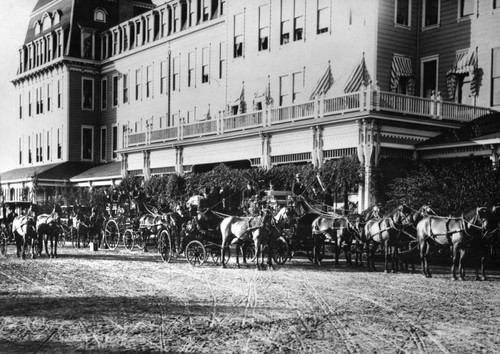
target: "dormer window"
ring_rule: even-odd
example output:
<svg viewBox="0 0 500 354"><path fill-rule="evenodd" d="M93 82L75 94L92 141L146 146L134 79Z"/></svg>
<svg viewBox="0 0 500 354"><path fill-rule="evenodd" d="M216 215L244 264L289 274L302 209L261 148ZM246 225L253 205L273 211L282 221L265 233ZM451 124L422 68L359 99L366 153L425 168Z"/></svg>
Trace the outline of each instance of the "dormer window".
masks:
<svg viewBox="0 0 500 354"><path fill-rule="evenodd" d="M53 16L53 24L54 26L59 24L60 23L61 15L59 11L54 11Z"/></svg>
<svg viewBox="0 0 500 354"><path fill-rule="evenodd" d="M34 24L34 27L35 35L38 35L41 31L41 26L39 22L37 20Z"/></svg>
<svg viewBox="0 0 500 354"><path fill-rule="evenodd" d="M47 13L45 13L42 20L42 32L47 30L51 28L52 26L52 21L51 16Z"/></svg>
<svg viewBox="0 0 500 354"><path fill-rule="evenodd" d="M106 15L107 15L105 10L101 9L96 9L94 12L94 21L97 22L106 23Z"/></svg>

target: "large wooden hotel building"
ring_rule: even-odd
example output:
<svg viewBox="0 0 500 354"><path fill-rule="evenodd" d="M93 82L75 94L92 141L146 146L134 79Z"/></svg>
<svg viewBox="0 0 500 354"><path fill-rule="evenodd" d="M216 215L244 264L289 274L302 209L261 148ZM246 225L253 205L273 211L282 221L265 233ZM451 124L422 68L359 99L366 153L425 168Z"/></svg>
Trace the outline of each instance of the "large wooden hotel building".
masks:
<svg viewBox="0 0 500 354"><path fill-rule="evenodd" d="M494 112L500 105L500 0L173 0L156 6L151 0L38 0L29 18L25 41L20 47L18 72L13 82L17 95L18 115L4 118L16 128L19 168L0 175L5 200L20 200L22 191L36 180L40 200L55 188L68 185L89 187L116 184L126 175L186 174L213 163L270 168L278 164L309 163L319 166L327 160L356 154L364 166L365 182L359 189L358 199L361 210L372 201L369 191L372 169L384 157L394 157L427 159L475 154L489 156L496 164L500 150L500 133L492 131L469 140L452 143L439 141L440 134L461 128L484 116L498 117Z"/></svg>

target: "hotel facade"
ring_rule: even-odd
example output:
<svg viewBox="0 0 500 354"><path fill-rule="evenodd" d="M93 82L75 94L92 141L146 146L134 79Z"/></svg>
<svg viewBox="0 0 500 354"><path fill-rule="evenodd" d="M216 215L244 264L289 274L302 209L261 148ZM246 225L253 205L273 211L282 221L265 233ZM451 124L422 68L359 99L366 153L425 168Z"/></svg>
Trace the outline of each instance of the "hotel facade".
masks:
<svg viewBox="0 0 500 354"><path fill-rule="evenodd" d="M382 158L390 157L427 159L474 155L489 156L497 164L500 150L500 136L489 136L452 145L439 142L439 135L470 125L478 118L493 114L500 106L500 35L500 1L489 0L175 0L156 6L149 0L39 0L30 17L25 41L19 50L19 69L13 82L18 98L18 116L3 118L14 124L18 141L18 168L0 175L5 200L23 199L23 190L37 186L37 199L41 200L58 188L67 186L90 187L116 184L126 176L190 173L221 162L236 167L271 167L280 164L309 163L319 167L327 160L356 154L364 167L364 185L359 187L358 204L361 210L373 202L370 193L372 170Z"/></svg>

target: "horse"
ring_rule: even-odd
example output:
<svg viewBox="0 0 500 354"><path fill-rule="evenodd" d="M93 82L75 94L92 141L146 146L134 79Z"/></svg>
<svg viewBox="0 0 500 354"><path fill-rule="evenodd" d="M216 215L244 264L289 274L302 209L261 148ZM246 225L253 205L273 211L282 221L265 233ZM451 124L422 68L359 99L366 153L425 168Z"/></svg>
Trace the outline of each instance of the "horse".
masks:
<svg viewBox="0 0 500 354"><path fill-rule="evenodd" d="M456 270L458 261L458 272L462 281L465 277L465 272L463 266L463 261L469 247L475 240L479 240L491 225L491 212L485 207L479 207L469 211L461 217L449 217L429 216L422 219L417 225L417 237L419 244L422 272L425 277L432 277L429 268L428 256L433 245L452 246L452 259L451 276L453 280L457 280ZM476 268L476 279L480 279L478 274Z"/></svg>
<svg viewBox="0 0 500 354"><path fill-rule="evenodd" d="M427 205L423 205L418 209L413 209L409 207L412 211L409 215L409 223L403 227L401 234L399 235L398 250L397 254L398 256L398 260L397 264L399 268L405 271L409 271L409 259L414 260L411 263L412 272L415 272L415 256L418 256L418 244L416 232L416 227L419 221L428 216L436 215L434 211Z"/></svg>
<svg viewBox="0 0 500 354"><path fill-rule="evenodd" d="M37 216L36 223L36 229L40 239L42 239L45 246L46 255L52 258L57 258L57 244L59 236L60 228L60 219L59 214L55 206L51 214L41 214ZM48 247L48 243L50 239L50 246L51 250L49 254ZM40 243L41 250L43 246Z"/></svg>
<svg viewBox="0 0 500 354"><path fill-rule="evenodd" d="M223 219L220 225L220 229L222 237L221 252L221 257L222 267L226 269L225 256L226 249L232 244L236 244L236 250L237 258L235 259L239 268L239 246L246 241L253 241L255 249L257 262L256 267L260 270L264 263L263 256L262 247L267 241L268 249L268 267L272 270L272 249L273 237L276 237L277 230L271 226L272 218L271 210L264 209L259 216L251 217L246 217L230 216ZM261 263L259 263L259 255L261 258Z"/></svg>
<svg viewBox="0 0 500 354"><path fill-rule="evenodd" d="M27 251L27 247L31 245L31 258L35 258L35 253L40 254L40 250L37 243L38 239L36 229L36 221L34 213L28 211L27 215L16 216L12 223L12 232L14 236L16 241L17 253L17 257L20 258L22 254L22 259L26 259L25 258Z"/></svg>
<svg viewBox="0 0 500 354"><path fill-rule="evenodd" d="M335 265L339 266L339 256L342 249L344 250L346 262L351 265L352 263L350 251L350 247L358 231L352 222L346 217L338 217L318 216L312 223L313 247L313 262L317 265L321 265L321 260L319 256L319 249L325 241L332 243L334 247L335 261Z"/></svg>
<svg viewBox="0 0 500 354"><path fill-rule="evenodd" d="M402 232L404 225L408 223L409 214L412 212L407 206L401 205L388 215L379 219L373 219L366 222L364 229L364 233L367 255L368 268L375 270L374 259L375 252L379 245L384 245L384 266L385 272L389 271L388 265L389 257L391 260L391 267L393 272L396 271L397 265L398 253L397 246L399 237Z"/></svg>

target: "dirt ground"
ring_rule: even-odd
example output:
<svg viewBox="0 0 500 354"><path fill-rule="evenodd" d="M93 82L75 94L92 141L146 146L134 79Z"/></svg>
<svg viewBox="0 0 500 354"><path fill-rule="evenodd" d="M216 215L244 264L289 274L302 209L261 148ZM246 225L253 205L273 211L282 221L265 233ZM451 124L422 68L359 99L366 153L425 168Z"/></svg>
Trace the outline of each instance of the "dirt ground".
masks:
<svg viewBox="0 0 500 354"><path fill-rule="evenodd" d="M170 264L163 263L156 253L130 252L124 249L91 251L66 247L59 249L59 259L45 257L24 261L16 259L13 247L9 247L7 257L0 256L0 353L314 353L500 353L500 274L498 270L489 272L489 281L477 282L469 271L466 282L449 280L448 268L433 266L434 277L428 280L419 274L368 272L366 268L326 265L322 267L313 266L306 258L298 258L272 271L258 271L249 265L237 269L232 259L226 269L209 264L194 268L183 259L176 259Z"/></svg>

